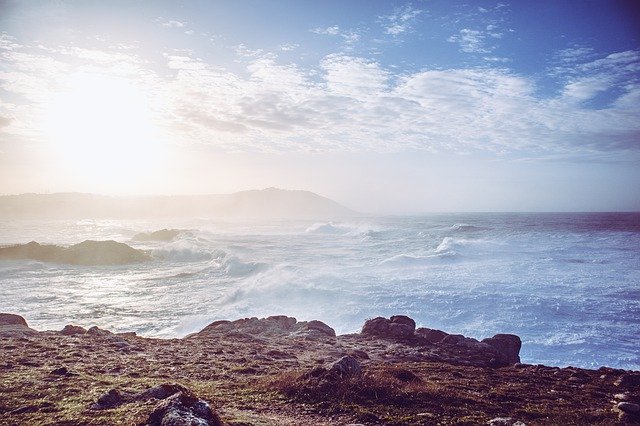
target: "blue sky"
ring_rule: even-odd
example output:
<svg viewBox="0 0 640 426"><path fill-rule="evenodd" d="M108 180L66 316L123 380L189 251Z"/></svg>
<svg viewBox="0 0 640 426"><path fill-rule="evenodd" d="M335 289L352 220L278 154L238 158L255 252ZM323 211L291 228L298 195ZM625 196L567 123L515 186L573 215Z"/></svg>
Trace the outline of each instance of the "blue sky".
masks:
<svg viewBox="0 0 640 426"><path fill-rule="evenodd" d="M214 193L273 186L313 190L360 210L390 213L415 213L425 211L475 211L640 210L640 7L632 1L425 1L196 1L190 2L0 1L0 193L77 191L119 194Z"/></svg>

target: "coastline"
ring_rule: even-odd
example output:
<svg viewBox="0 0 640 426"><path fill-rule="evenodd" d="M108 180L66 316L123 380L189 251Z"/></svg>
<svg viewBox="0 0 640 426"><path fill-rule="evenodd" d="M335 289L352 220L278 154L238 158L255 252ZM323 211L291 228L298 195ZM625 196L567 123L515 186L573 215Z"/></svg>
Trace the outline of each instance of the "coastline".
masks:
<svg viewBox="0 0 640 426"><path fill-rule="evenodd" d="M634 424L640 422L636 409L640 400L640 372L603 367L597 370L522 364L517 359L521 341L514 335L499 335L481 341L432 329L416 329L413 320L404 316L368 320L360 333L337 336L330 326L319 321L299 322L290 317L280 316L214 322L199 332L180 339L141 338L133 333L114 333L94 327L67 326L63 331L35 331L18 315L0 314L0 348L4 358L0 367L0 424L68 424L156 424L159 410L179 405L178 413L187 413L186 401L202 401L227 425L310 424ZM214 417L203 423L216 425Z"/></svg>

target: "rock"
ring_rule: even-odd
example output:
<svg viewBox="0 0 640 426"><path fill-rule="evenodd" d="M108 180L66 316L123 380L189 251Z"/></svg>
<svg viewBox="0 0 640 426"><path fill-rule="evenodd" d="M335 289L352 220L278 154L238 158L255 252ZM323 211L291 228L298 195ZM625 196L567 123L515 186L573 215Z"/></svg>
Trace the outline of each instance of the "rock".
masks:
<svg viewBox="0 0 640 426"><path fill-rule="evenodd" d="M117 242L112 240L104 241L97 241L87 240L77 244L73 245L65 249L59 259L59 263L65 263L77 265L104 265L121 264L138 263L151 260L151 257L143 251L132 248L126 244Z"/></svg>
<svg viewBox="0 0 640 426"><path fill-rule="evenodd" d="M94 327L89 328L86 332L87 335L98 336L111 336L114 334L113 333L107 330L101 329L96 326L92 326Z"/></svg>
<svg viewBox="0 0 640 426"><path fill-rule="evenodd" d="M123 392L117 389L111 389L99 397L96 403L92 404L89 408L93 410L102 410L114 408L131 401L133 398L133 394L128 392Z"/></svg>
<svg viewBox="0 0 640 426"><path fill-rule="evenodd" d="M53 245L42 245L33 241L27 244L17 245L0 248L0 259L30 259L45 262L78 265L104 265L137 263L151 260L150 256L143 251L135 249L125 244L111 240L107 241L97 241L87 240L66 248Z"/></svg>
<svg viewBox="0 0 640 426"><path fill-rule="evenodd" d="M306 323L304 323L300 329L300 331L317 331L327 336L332 337L336 337L335 330L326 324L317 320L313 320Z"/></svg>
<svg viewBox="0 0 640 426"><path fill-rule="evenodd" d="M87 330L83 327L74 325L68 324L59 332L63 335L68 335L66 336L75 335L79 335L86 334Z"/></svg>
<svg viewBox="0 0 640 426"><path fill-rule="evenodd" d="M514 421L514 419L510 417L498 417L488 421L487 424L491 426L526 426L524 422L518 421Z"/></svg>
<svg viewBox="0 0 640 426"><path fill-rule="evenodd" d="M415 321L411 318L407 316L402 315L398 315L396 316L391 316L390 319L391 323L407 325L408 326L414 331L415 331L416 326Z"/></svg>
<svg viewBox="0 0 640 426"><path fill-rule="evenodd" d="M29 335L33 335L39 333L35 330L29 328L25 319L19 315L7 313L0 313L0 337L24 337Z"/></svg>
<svg viewBox="0 0 640 426"><path fill-rule="evenodd" d="M628 402L620 402L615 406L621 411L630 414L636 414L640 413L640 405L634 403Z"/></svg>
<svg viewBox="0 0 640 426"><path fill-rule="evenodd" d="M0 313L0 325L19 325L23 326L28 327L28 325L25 319L19 315L7 313Z"/></svg>
<svg viewBox="0 0 640 426"><path fill-rule="evenodd" d="M177 229L164 229L148 233L139 233L135 235L132 239L136 241L146 241L144 242L153 241L162 241L167 242L172 241L178 237L184 231Z"/></svg>
<svg viewBox="0 0 640 426"><path fill-rule="evenodd" d="M436 329L422 328L418 328L415 333L422 337L426 340L431 343L437 343L443 340L449 334L447 333Z"/></svg>
<svg viewBox="0 0 640 426"><path fill-rule="evenodd" d="M517 335L509 334L497 334L490 338L483 339L480 343L485 343L496 349L501 356L503 361L508 364L515 364L520 362L519 352L521 348L521 340Z"/></svg>
<svg viewBox="0 0 640 426"><path fill-rule="evenodd" d="M149 416L146 425L149 426L222 426L223 424L218 415L212 411L208 403L198 398L189 391L185 390L177 393L164 400L157 405Z"/></svg>
<svg viewBox="0 0 640 426"><path fill-rule="evenodd" d="M49 375L54 375L63 376L65 377L78 376L78 374L73 372L69 370L65 367L60 367L50 371Z"/></svg>
<svg viewBox="0 0 640 426"><path fill-rule="evenodd" d="M389 319L379 317L365 321L360 334L385 338L397 339L408 338L413 336L415 332L415 323L411 318L404 316L394 316Z"/></svg>
<svg viewBox="0 0 640 426"><path fill-rule="evenodd" d="M362 369L359 362L354 358L350 356L345 356L333 364L330 369L328 373L334 373L340 378L344 379L349 377L361 375L362 373Z"/></svg>
<svg viewBox="0 0 640 426"><path fill-rule="evenodd" d="M151 399L164 399L179 392L188 392L188 389L181 385L177 384L166 384L166 383L154 387L135 395L133 399L144 401Z"/></svg>

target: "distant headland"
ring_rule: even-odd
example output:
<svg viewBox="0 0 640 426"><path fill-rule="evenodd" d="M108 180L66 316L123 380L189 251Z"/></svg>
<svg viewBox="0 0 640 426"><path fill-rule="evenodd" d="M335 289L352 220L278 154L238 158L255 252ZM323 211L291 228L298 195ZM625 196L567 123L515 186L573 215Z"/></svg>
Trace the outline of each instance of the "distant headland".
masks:
<svg viewBox="0 0 640 426"><path fill-rule="evenodd" d="M174 218L186 217L260 219L321 219L352 216L358 214L332 200L309 191L266 188L268 189L243 191L230 194L158 196L111 196L81 193L27 194L0 196L0 219L38 219L123 218Z"/></svg>

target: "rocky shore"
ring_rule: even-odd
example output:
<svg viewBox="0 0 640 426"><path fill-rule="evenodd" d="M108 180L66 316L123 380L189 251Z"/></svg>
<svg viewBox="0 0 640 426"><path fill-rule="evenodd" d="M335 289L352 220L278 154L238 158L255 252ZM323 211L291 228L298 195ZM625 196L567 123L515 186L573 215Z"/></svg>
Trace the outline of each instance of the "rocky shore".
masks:
<svg viewBox="0 0 640 426"><path fill-rule="evenodd" d="M184 339L156 339L140 337L133 333L114 333L99 328L70 325L59 331L35 331L18 315L0 313L0 425L326 425L425 424L457 425L640 424L640 373L603 367L597 370L522 364L519 357L521 342L517 335L501 334L482 340L419 327L406 315L366 320L360 333L336 336L334 329L319 321L298 322L294 317L278 316L215 322Z"/></svg>

